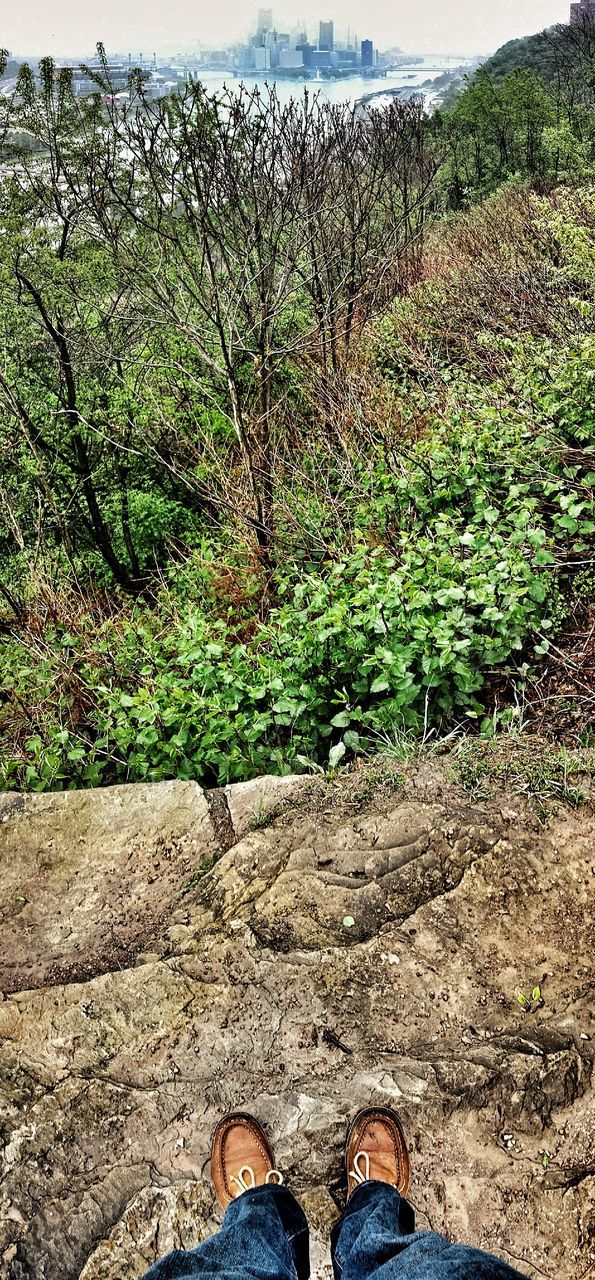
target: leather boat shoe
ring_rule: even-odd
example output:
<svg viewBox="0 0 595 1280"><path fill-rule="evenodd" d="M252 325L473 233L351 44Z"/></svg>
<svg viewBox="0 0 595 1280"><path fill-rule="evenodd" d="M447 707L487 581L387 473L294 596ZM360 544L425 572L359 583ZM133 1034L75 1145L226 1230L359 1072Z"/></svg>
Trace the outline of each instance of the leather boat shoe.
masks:
<svg viewBox="0 0 595 1280"><path fill-rule="evenodd" d="M398 1117L390 1108L366 1108L357 1114L350 1127L347 1138L345 1151L348 1191L348 1199L358 1185L371 1179L390 1183L403 1197L407 1193L409 1182L409 1159L403 1131Z"/></svg>
<svg viewBox="0 0 595 1280"><path fill-rule="evenodd" d="M283 1177L275 1168L274 1156L265 1134L258 1121L249 1115L239 1112L228 1113L218 1124L213 1135L211 1166L211 1178L219 1202L224 1209L243 1192L267 1184L282 1184Z"/></svg>

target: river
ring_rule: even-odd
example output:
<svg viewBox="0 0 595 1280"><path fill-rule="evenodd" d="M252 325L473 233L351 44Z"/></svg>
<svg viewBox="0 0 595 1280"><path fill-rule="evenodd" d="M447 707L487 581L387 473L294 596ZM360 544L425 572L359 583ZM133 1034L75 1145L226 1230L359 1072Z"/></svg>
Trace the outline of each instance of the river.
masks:
<svg viewBox="0 0 595 1280"><path fill-rule="evenodd" d="M262 88L266 82L274 83L280 101L284 106L291 98L301 97L305 87L312 93L319 92L322 97L334 103L353 102L370 95L381 95L394 88L418 89L425 81L433 80L447 70L453 70L457 64L454 60L425 58L423 63L401 68L378 77L356 75L340 79L301 80L279 79L275 81L272 74L256 79L247 72L241 79L251 89L257 82ZM216 72L205 71L198 73L208 92L215 92L238 85L241 81L231 73L223 74Z"/></svg>

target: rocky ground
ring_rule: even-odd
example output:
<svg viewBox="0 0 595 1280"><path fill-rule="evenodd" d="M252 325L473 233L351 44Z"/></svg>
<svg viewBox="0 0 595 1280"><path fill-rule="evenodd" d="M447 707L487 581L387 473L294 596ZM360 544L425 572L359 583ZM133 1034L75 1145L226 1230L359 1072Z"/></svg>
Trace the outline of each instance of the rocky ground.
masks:
<svg viewBox="0 0 595 1280"><path fill-rule="evenodd" d="M358 1106L387 1101L402 1114L412 1153L412 1199L419 1222L500 1254L530 1276L566 1280L595 1275L595 1178L591 998L595 821L592 807L561 808L545 822L542 808L508 793L473 800L453 777L447 760L420 762L405 774L362 771L339 782L266 780L206 794L194 783L177 782L54 795L0 797L0 1078L1 1083L0 1274L10 1280L135 1280L171 1246L191 1247L219 1222L208 1178L209 1139L214 1122L230 1106L252 1110L267 1126L287 1181L301 1198L313 1224L313 1265L319 1276L327 1271L326 1237L343 1201L342 1148L346 1122Z"/></svg>

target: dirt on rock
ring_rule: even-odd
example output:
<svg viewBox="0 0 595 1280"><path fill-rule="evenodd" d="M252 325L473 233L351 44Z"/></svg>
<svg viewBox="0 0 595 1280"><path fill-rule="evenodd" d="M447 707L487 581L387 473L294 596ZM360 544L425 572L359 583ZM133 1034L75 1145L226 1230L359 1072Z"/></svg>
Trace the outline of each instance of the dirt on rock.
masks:
<svg viewBox="0 0 595 1280"><path fill-rule="evenodd" d="M225 1108L251 1109L268 1128L280 1167L309 1214L315 1275L328 1274L328 1232L344 1201L342 1150L346 1123L357 1107L385 1101L399 1109L409 1140L417 1222L496 1253L530 1276L586 1280L595 1265L595 1126L592 1011L595 820L592 809L560 809L543 827L527 801L500 794L476 803L452 780L447 760L376 781L364 772L348 785L272 778L206 796L196 784L175 782L50 796L4 797L0 805L0 1137L0 1275L8 1280L135 1280L170 1247L191 1248L220 1222L207 1174L211 1129Z"/></svg>

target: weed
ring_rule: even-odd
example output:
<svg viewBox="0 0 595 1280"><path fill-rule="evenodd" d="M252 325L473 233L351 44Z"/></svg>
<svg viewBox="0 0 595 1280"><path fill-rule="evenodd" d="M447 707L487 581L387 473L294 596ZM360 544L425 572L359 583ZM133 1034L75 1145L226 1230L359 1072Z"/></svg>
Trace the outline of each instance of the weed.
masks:
<svg viewBox="0 0 595 1280"><path fill-rule="evenodd" d="M570 751L562 746L556 750L543 740L524 735L518 736L507 734L487 741L467 738L454 750L453 776L474 800L485 799L497 789L533 798L538 802L538 816L544 822L555 812L559 804L563 803L575 808L587 803L590 797L588 778L595 775L595 751Z"/></svg>
<svg viewBox="0 0 595 1280"><path fill-rule="evenodd" d="M258 809L253 815L249 825L251 831L264 830L273 823L282 811L279 805L267 808L263 797L261 796Z"/></svg>
<svg viewBox="0 0 595 1280"><path fill-rule="evenodd" d="M217 860L217 856L210 856L201 861L193 874L179 890L179 896L183 897L192 892L212 869Z"/></svg>

